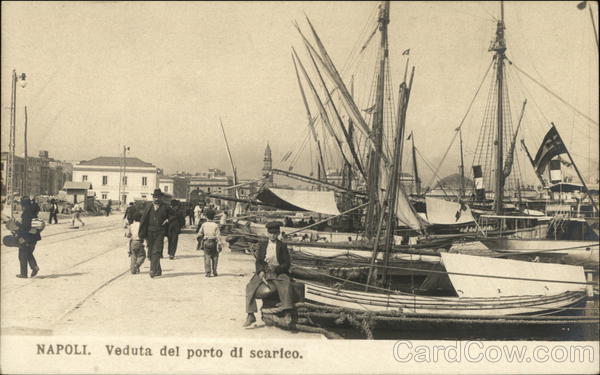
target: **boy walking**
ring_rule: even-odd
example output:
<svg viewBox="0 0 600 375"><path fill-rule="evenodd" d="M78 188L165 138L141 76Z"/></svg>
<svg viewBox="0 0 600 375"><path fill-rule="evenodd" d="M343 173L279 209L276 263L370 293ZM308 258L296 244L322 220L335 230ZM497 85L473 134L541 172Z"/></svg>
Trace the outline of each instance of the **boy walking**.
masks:
<svg viewBox="0 0 600 375"><path fill-rule="evenodd" d="M220 233L219 224L212 221L215 216L215 212L209 209L205 214L208 220L209 221L203 223L200 228L197 235L198 240L203 244L202 247L204 251L204 256L205 276L208 277L217 277L217 268L220 249Z"/></svg>
<svg viewBox="0 0 600 375"><path fill-rule="evenodd" d="M142 214L140 212L136 212L133 216L133 222L128 225L128 232L127 236L130 240L129 244L130 270L132 274L136 274L140 272L140 267L143 263L146 257L143 241L140 239L139 234L140 222Z"/></svg>
<svg viewBox="0 0 600 375"><path fill-rule="evenodd" d="M83 211L82 203L76 203L73 208L72 227L76 226L75 225L75 220L78 220L81 224L83 227L85 224L81 219L81 214Z"/></svg>

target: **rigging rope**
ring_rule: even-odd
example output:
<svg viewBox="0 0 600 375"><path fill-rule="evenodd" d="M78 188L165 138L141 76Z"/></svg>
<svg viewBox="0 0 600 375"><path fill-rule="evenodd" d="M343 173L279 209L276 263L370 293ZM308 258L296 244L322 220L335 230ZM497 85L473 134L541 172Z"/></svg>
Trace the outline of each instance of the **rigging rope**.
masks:
<svg viewBox="0 0 600 375"><path fill-rule="evenodd" d="M455 141L462 126L469 113L476 98L493 64L493 60L486 71L486 72L469 105L467 111L461 121L459 125L455 130L455 133L449 145L442 158L440 163L435 171L434 176L438 173L452 146ZM430 181L428 185L429 187L433 181Z"/></svg>
<svg viewBox="0 0 600 375"><path fill-rule="evenodd" d="M559 96L551 91L551 90L527 73L514 63L507 59L507 61L517 69L521 73L538 85L548 93L557 99L577 113L581 116L586 119L593 124L597 126L599 125L597 121L595 121L591 118L579 110Z"/></svg>
<svg viewBox="0 0 600 375"><path fill-rule="evenodd" d="M377 265L379 264L372 264L371 266L379 268L393 269L405 271L424 273L442 274L486 278L513 280L525 281L542 282L565 284L584 285L597 285L599 282L584 282L564 280L541 279L533 278L528 278L509 276L491 275L477 274L473 273L453 272L428 269L424 269L408 267ZM348 263L343 263L334 259L320 259L320 261L338 264L345 265ZM364 287L367 284L359 283L355 283ZM336 276L325 274L333 278Z"/></svg>

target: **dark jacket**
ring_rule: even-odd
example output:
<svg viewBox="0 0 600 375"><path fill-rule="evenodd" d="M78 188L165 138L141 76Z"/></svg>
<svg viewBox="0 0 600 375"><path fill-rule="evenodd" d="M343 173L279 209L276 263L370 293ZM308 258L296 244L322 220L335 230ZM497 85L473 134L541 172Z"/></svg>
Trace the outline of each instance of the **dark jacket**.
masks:
<svg viewBox="0 0 600 375"><path fill-rule="evenodd" d="M171 207L161 202L159 206L158 210L154 211L154 208L152 203L144 210L140 225L139 235L140 239L144 239L148 237L148 232L161 233L165 234L165 225L162 225L172 216ZM155 215L152 219L151 215Z"/></svg>
<svg viewBox="0 0 600 375"><path fill-rule="evenodd" d="M128 206L125 211L123 218L123 219L127 219L130 225L134 220L133 221L133 216L135 212L135 210L134 206Z"/></svg>
<svg viewBox="0 0 600 375"><path fill-rule="evenodd" d="M168 229L170 233L173 233L178 234L181 232L181 228L186 225L185 224L185 218L182 212L173 208L172 208L171 212L171 216L169 218Z"/></svg>
<svg viewBox="0 0 600 375"><path fill-rule="evenodd" d="M52 203L54 204L51 204L49 212L52 213L59 213L59 207L57 203Z"/></svg>
<svg viewBox="0 0 600 375"><path fill-rule="evenodd" d="M23 211L21 215L21 221L18 225L19 228L17 232L17 235L22 238L29 243L34 243L41 240L41 236L39 232L35 234L29 233L31 226L33 218L37 218L37 211L35 206L31 205L23 208Z"/></svg>
<svg viewBox="0 0 600 375"><path fill-rule="evenodd" d="M277 260L279 264L275 269L275 273L278 275L284 273L289 275L289 269L291 265L290 255L286 244L279 240L276 240L276 252ZM267 270L267 265L265 261L267 245L268 245L268 241L266 242L261 242L256 253L256 259L255 263L256 269L256 273Z"/></svg>

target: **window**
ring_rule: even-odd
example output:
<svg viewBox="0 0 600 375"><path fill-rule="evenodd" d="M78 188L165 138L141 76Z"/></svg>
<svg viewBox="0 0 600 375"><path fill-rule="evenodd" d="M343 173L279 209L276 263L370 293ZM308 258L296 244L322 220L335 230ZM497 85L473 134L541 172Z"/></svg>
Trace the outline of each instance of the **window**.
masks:
<svg viewBox="0 0 600 375"><path fill-rule="evenodd" d="M106 200L107 198L107 193L102 193L101 197L102 195L102 198L100 199Z"/></svg>
<svg viewBox="0 0 600 375"><path fill-rule="evenodd" d="M88 176L86 175L82 175L82 181L87 181L88 180Z"/></svg>
<svg viewBox="0 0 600 375"><path fill-rule="evenodd" d="M147 186L147 177L142 177L142 186Z"/></svg>
<svg viewBox="0 0 600 375"><path fill-rule="evenodd" d="M164 187L164 192L167 193L168 191L168 187L166 184Z"/></svg>
<svg viewBox="0 0 600 375"><path fill-rule="evenodd" d="M102 176L102 185L107 185L108 181L108 176Z"/></svg>
<svg viewBox="0 0 600 375"><path fill-rule="evenodd" d="M122 184L125 185L127 185L127 176L123 176L122 180Z"/></svg>

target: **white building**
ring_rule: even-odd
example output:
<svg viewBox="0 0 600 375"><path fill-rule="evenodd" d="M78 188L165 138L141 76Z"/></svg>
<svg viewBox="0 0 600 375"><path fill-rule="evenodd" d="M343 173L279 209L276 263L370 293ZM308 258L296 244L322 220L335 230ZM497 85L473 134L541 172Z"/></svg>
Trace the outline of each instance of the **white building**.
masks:
<svg viewBox="0 0 600 375"><path fill-rule="evenodd" d="M163 193L166 193L171 195L174 196L174 179L170 177L164 176L159 176L159 187Z"/></svg>
<svg viewBox="0 0 600 375"><path fill-rule="evenodd" d="M73 181L80 182L90 182L94 188L96 194L96 198L100 200L111 200L115 203L121 200L123 204L136 200L150 200L152 192L158 185L158 171L157 167L150 163L145 162L137 158L127 157L124 164L122 157L99 157L94 159L86 161L82 161L73 166ZM121 197L118 196L121 190Z"/></svg>

